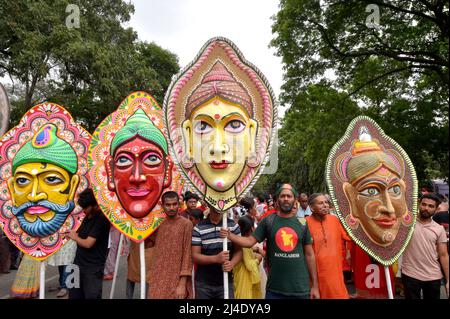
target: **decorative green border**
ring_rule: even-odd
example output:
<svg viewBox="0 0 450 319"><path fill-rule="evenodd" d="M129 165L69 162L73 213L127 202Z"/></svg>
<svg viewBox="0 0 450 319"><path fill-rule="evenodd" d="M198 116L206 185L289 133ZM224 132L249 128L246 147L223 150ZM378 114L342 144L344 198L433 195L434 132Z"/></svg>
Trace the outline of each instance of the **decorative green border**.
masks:
<svg viewBox="0 0 450 319"><path fill-rule="evenodd" d="M329 191L338 216L342 224L352 239L366 252L384 266L390 266L400 257L406 248L413 234L417 215L418 183L416 173L413 165L408 155L397 142L385 134L382 128L372 119L366 116L359 116L351 121L343 137L334 145L329 154L327 159L325 173L327 186ZM394 145L403 157L411 172L413 182L412 207L413 221L407 236L406 240L396 255L390 259L386 260L381 258L370 249L355 236L350 228L346 223L342 213L339 208L339 207L331 177L331 173L333 169L333 159L340 148L347 140L351 138L351 134L359 121L366 121L371 123L378 129L381 136Z"/></svg>

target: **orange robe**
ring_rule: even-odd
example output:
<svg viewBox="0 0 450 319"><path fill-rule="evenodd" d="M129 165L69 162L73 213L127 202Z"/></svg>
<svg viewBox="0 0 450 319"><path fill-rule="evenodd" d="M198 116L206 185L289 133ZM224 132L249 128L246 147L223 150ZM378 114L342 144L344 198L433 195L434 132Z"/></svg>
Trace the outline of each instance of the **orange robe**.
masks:
<svg viewBox="0 0 450 319"><path fill-rule="evenodd" d="M349 298L343 275L342 242L351 240L341 225L337 217L332 215L326 215L323 221L318 220L313 216L306 217L307 224L313 240L313 247L317 268L319 288L321 299L347 299Z"/></svg>

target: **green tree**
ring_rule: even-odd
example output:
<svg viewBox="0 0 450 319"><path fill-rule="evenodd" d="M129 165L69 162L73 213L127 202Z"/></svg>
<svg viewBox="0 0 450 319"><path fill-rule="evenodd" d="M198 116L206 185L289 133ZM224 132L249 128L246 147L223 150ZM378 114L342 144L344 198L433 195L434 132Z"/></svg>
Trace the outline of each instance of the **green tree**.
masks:
<svg viewBox="0 0 450 319"><path fill-rule="evenodd" d="M282 127L279 131L279 167L276 173L272 175L266 175L254 187L259 190L266 189L272 193L277 189L277 185L284 183L292 183L301 191L309 192L324 191L326 187L324 176L325 163L330 150L345 132L349 122L361 112L356 103L345 98L346 94L335 90L324 80L319 83L310 85L305 92L300 93L282 120Z"/></svg>
<svg viewBox="0 0 450 319"><path fill-rule="evenodd" d="M283 61L285 78L280 99L282 104L292 108L309 109L299 98L332 70L336 78L329 84L340 93L336 104L345 105L350 102L358 107L357 112L338 125L347 126L352 118L359 114L367 114L379 123L388 135L395 139L407 152L412 159L421 182L438 175L448 177L448 122L449 56L448 48L449 26L448 1L383 1L331 0L325 1L303 0L281 0L279 12L274 16L273 30L274 38L271 43ZM303 144L297 147L288 146L296 154L307 152L297 164L302 167L302 178L306 178L305 172L315 166ZM323 136L331 136L334 129L334 122L323 122L322 127ZM298 130L288 121L284 121L283 127L291 136L296 136ZM303 130L308 131L310 126L315 126L316 122L309 123L305 117ZM318 181L313 179L311 186L314 190L323 188ZM281 168L295 164L282 161ZM326 156L315 159L323 164ZM375 17L379 9L379 22ZM308 179L314 173L308 171ZM310 138L321 138L317 134ZM294 138L291 143L299 142Z"/></svg>
<svg viewBox="0 0 450 319"><path fill-rule="evenodd" d="M9 76L18 92L12 91L12 95L19 97L11 100L13 108L11 125L17 123L23 113L35 104L45 101L59 103L65 107L92 132L102 119L117 107L121 100L133 90L144 90L151 94L161 103L171 77L179 68L176 56L152 43L143 43L138 41L136 32L131 28L124 27L123 23L128 21L134 11L133 5L121 0L80 0L75 2L79 9L79 27L72 28L65 23L70 13L66 11L67 6L75 1L63 0L52 1L48 0L18 0L16 1L1 1L0 7L0 76Z"/></svg>

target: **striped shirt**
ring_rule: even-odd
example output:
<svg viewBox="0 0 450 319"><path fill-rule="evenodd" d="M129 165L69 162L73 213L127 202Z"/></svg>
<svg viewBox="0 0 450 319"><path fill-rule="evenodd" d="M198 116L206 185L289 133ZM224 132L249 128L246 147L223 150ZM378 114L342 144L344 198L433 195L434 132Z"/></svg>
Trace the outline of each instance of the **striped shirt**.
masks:
<svg viewBox="0 0 450 319"><path fill-rule="evenodd" d="M222 220L217 224L212 223L209 218L201 221L193 228L192 239L192 246L201 246L201 254L210 256L219 254L223 249L223 240L220 236L220 230L222 227ZM210 264L208 265L198 265L195 277L195 282L203 282L212 285L216 285L223 286L223 273L221 264ZM240 227L231 219L227 219L227 226L235 235L240 235ZM234 248L232 242L228 239L228 249L230 252L230 261L233 256ZM232 271L228 276L231 283L232 281Z"/></svg>

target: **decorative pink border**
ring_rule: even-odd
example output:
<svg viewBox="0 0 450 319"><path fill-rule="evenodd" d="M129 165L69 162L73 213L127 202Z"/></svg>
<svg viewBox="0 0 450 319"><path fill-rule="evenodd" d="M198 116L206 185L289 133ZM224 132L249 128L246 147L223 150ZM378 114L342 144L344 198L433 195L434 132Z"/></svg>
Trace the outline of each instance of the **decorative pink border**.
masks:
<svg viewBox="0 0 450 319"><path fill-rule="evenodd" d="M87 152L89 147L91 136L87 131L74 121L69 112L59 105L51 103L43 103L33 107L24 115L18 125L5 134L0 140L0 223L5 233L14 245L34 259L41 261L47 258L59 250L68 240L62 233L78 229L85 215L79 206L75 207L62 226L56 233L44 238L33 237L24 232L20 226L17 219L11 212L11 197L7 185L7 181L12 175L12 161L18 150L34 136L41 127L48 123L53 123L59 128L58 136L72 146L78 157L78 174L81 178L77 190L77 194L88 187L89 183L87 178L88 168Z"/></svg>
<svg viewBox="0 0 450 319"><path fill-rule="evenodd" d="M205 190L205 185L202 179L193 169L186 170L178 163L181 163L184 155L183 148L183 140L181 136L177 135L181 123L177 123L175 116L175 106L182 89L209 57L214 48L217 46L221 47L230 59L238 68L246 73L257 88L263 102L263 120L259 128L262 132L259 143L257 156L262 165L258 169L248 168L247 173L238 183L236 187L238 196L249 187L251 183L256 181L257 173L262 170L267 160L273 138L273 132L276 127L276 106L274 101L272 103L271 91L270 87L262 74L258 71L256 67L247 62L237 48L230 40L223 38L213 38L207 42L196 59L182 71L178 75L169 88L166 95L164 107L167 122L166 127L168 136L173 142L172 154L176 157L176 162L178 166L186 175L195 188L204 194ZM267 83L263 83L259 78L263 79Z"/></svg>

